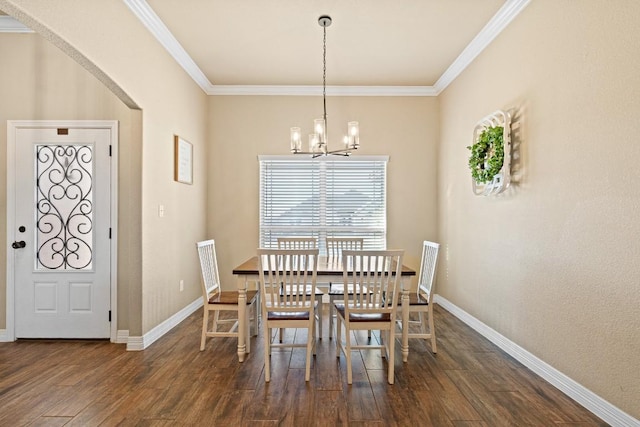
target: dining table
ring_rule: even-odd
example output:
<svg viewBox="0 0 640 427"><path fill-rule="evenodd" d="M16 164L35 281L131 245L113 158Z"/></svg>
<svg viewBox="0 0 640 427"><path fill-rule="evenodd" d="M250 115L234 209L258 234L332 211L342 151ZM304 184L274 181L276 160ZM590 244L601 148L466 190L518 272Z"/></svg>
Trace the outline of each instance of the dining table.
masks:
<svg viewBox="0 0 640 427"><path fill-rule="evenodd" d="M247 336L246 313L246 292L249 284L254 283L256 287L259 282L259 261L257 256L253 256L234 268L233 273L236 277L238 293L238 358L240 362L244 362L247 351L246 340L251 338ZM411 278L417 275L415 270L403 264L401 271L400 289L401 303L401 320L403 324L401 338L401 350L403 362L407 361L409 352L408 335L409 328L403 325L408 325L409 317L409 294L411 286ZM343 283L343 270L341 260L333 257L319 256L317 266L317 282Z"/></svg>

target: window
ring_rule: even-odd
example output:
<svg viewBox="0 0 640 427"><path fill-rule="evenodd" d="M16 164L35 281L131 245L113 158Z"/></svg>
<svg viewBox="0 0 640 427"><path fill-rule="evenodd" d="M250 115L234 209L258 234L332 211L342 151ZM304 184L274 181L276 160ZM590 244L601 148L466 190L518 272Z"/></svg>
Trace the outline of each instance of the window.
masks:
<svg viewBox="0 0 640 427"><path fill-rule="evenodd" d="M315 159L289 156L260 156L260 247L274 248L278 237L296 236L317 237L321 253L325 253L324 237L344 237L355 236L364 237L364 249L386 249L386 168L388 156L320 157Z"/></svg>

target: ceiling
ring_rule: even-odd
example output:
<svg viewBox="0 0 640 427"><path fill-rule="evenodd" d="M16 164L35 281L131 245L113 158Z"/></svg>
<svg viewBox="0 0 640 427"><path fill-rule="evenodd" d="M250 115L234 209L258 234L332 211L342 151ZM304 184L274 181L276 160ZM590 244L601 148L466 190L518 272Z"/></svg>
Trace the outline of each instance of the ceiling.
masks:
<svg viewBox="0 0 640 427"><path fill-rule="evenodd" d="M330 15L333 22L327 29L327 51L326 66L327 94L362 95L437 95L487 46L531 0L186 0L122 0L207 94L317 94L322 85L323 67L323 29L318 23L319 15Z"/></svg>

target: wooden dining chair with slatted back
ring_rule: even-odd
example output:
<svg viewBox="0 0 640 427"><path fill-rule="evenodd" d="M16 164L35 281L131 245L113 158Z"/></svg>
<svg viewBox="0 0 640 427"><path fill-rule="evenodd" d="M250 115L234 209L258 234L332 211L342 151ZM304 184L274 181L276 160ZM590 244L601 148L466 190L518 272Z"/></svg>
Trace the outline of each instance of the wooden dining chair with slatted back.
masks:
<svg viewBox="0 0 640 427"><path fill-rule="evenodd" d="M318 248L317 238L312 237L279 237L277 240L278 249L298 250L301 249L314 249ZM319 337L322 337L323 310L319 309L316 315L316 319L318 323L318 327ZM324 292L316 286L314 293L314 297L318 302L320 308L322 308L322 299ZM280 342L283 342L283 334L284 332L281 328L280 333ZM307 294L312 290L308 287L306 290Z"/></svg>
<svg viewBox="0 0 640 427"><path fill-rule="evenodd" d="M238 337L238 318L219 318L221 311L238 311L238 290L224 291L221 288L214 240L205 240L197 243L202 275L203 319L200 350L205 350L206 337ZM249 309L246 312L246 352L250 351L250 326L253 322L254 336L258 334L258 309L257 304L258 290L247 290L246 304ZM226 324L231 324L229 328L218 328ZM209 313L213 313L213 318L210 323Z"/></svg>
<svg viewBox="0 0 640 427"><path fill-rule="evenodd" d="M327 263L337 263L341 262L342 250L363 250L364 240L363 238L348 237L327 237L325 241L327 253ZM344 284L330 282L328 293L330 301L329 308L329 338L331 339L333 335L335 312L333 305L335 301L343 296L344 292ZM350 289L348 289L348 293L350 293Z"/></svg>
<svg viewBox="0 0 640 427"><path fill-rule="evenodd" d="M314 295L317 273L318 249L308 249L289 250L281 249L258 249L262 318L264 330L265 381L269 382L271 377L270 364L271 349L281 347L306 347L305 380L310 381L311 353L315 354L316 333L315 322L315 316L318 306ZM273 328L307 329L306 344L299 343L294 340L289 343L273 343ZM291 291L282 293L282 286ZM312 292L304 292L308 287Z"/></svg>
<svg viewBox="0 0 640 427"><path fill-rule="evenodd" d="M353 380L351 354L353 350L368 349L380 349L383 357L386 357L388 366L388 384L394 384L394 359L397 306L404 250L370 250L357 251L343 250L342 255L343 279L346 289L349 283L354 286L353 294L345 293L342 301L335 301L334 306L337 314L336 331L336 355L339 359L341 352L345 354L347 361L347 383L351 385ZM367 340L368 344L353 344L352 332L361 330L380 330L380 344ZM344 343L341 339L344 326Z"/></svg>
<svg viewBox="0 0 640 427"><path fill-rule="evenodd" d="M418 320L410 320L406 327L410 328L407 335L410 338L424 339L431 342L431 348L434 355L437 351L435 327L433 313L433 305L435 277L437 265L439 248L440 244L424 240L420 270L417 288L415 293L411 293L409 297L409 313L418 313ZM404 327L400 318L398 324L400 328ZM411 332L417 328L420 332Z"/></svg>

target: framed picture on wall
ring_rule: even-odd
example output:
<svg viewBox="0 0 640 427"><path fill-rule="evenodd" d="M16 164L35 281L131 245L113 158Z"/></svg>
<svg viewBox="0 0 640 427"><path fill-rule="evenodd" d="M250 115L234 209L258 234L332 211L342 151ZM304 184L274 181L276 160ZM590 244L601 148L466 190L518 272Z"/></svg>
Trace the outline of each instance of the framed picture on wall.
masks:
<svg viewBox="0 0 640 427"><path fill-rule="evenodd" d="M193 184L193 147L191 143L176 135L174 137L174 180L182 183L189 184Z"/></svg>

